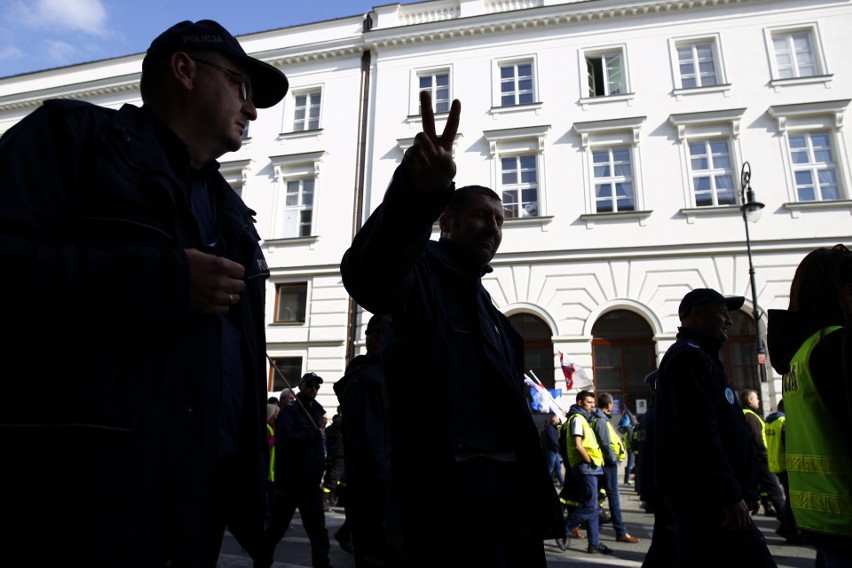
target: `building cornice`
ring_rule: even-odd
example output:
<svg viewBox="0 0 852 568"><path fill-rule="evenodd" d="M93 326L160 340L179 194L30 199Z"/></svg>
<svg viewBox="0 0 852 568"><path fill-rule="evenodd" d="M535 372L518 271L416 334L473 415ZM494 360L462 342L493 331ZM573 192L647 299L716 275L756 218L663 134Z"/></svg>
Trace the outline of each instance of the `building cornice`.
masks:
<svg viewBox="0 0 852 568"><path fill-rule="evenodd" d="M44 89L34 90L0 97L0 113L19 111L29 111L39 106L47 99L59 98L88 100L132 92L138 92L141 72L116 76L108 76L101 79L81 83L60 85Z"/></svg>
<svg viewBox="0 0 852 568"><path fill-rule="evenodd" d="M365 41L373 49L377 49L492 34L543 28L551 26L665 14L730 5L750 4L761 0L658 0L609 2L600 0L572 0L555 3L551 0L501 1L480 0L486 9L466 17L462 5L466 0L448 0L440 3L420 3L385 7L384 14L389 17L394 10L393 18L399 25L386 28L381 27L382 8L378 8L379 26L364 34Z"/></svg>

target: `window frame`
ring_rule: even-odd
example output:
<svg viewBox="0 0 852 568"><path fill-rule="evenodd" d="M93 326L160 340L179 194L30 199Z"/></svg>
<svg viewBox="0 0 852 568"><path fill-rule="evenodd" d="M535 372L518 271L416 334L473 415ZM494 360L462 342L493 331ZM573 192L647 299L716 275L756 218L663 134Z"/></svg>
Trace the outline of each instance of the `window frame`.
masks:
<svg viewBox="0 0 852 568"><path fill-rule="evenodd" d="M843 116L852 99L844 99L833 101L773 106L769 108L769 113L776 121L780 136L781 150L788 190L788 202L784 205L797 216L800 209L816 206L820 207L847 206L852 195L852 181L849 164L843 149L847 148L843 126ZM797 170L794 166L790 141L790 134L813 133L818 131L827 132L834 155L838 190L838 199L809 201L800 201L795 176Z"/></svg>
<svg viewBox="0 0 852 568"><path fill-rule="evenodd" d="M573 130L580 135L583 158L583 171L585 206L586 213L580 215L590 229L597 220L632 218L638 219L640 225L644 225L651 212L645 210L644 188L641 155L639 144L640 130L646 118L645 116L618 119L584 122L574 122ZM593 152L602 149L608 149L616 146L628 148L631 162L634 206L632 210L598 212L594 170L595 166Z"/></svg>
<svg viewBox="0 0 852 568"><path fill-rule="evenodd" d="M274 236L272 240L295 239L315 239L317 234L318 210L321 180L321 167L324 157L328 154L324 151L276 156L271 157L275 182L273 205L273 219L270 233ZM287 227L292 224L286 221L286 211L299 210L300 212L306 209L305 204L301 202L297 205L288 205L287 201L289 182L296 182L303 183L307 179L313 179L312 203L310 204L311 218L310 234L303 236L301 228L295 236L287 234ZM302 227L301 217L297 226Z"/></svg>
<svg viewBox="0 0 852 568"><path fill-rule="evenodd" d="M675 85L674 89L676 94L681 94L696 92L709 92L731 87L727 82L724 58L719 33L707 35L670 38L669 45L673 76L675 80ZM693 49L702 44L710 44L715 70L714 74L715 84L711 85L700 84L701 73L697 73L696 86L685 86L681 68L680 49L687 46Z"/></svg>
<svg viewBox="0 0 852 568"><path fill-rule="evenodd" d="M537 61L537 56L534 54L493 60L492 67L492 107L500 109L510 109L539 104L539 95ZM511 65L517 70L518 65L525 65L530 64L531 100L527 102L521 102L519 98L517 89L513 91L516 103L512 104L503 104L503 96L502 86L504 82L502 75L502 69ZM517 87L518 81L518 75L514 74L514 82Z"/></svg>
<svg viewBox="0 0 852 568"><path fill-rule="evenodd" d="M245 200L245 188L254 160L249 159L237 160L220 162L219 172L238 195Z"/></svg>
<svg viewBox="0 0 852 568"><path fill-rule="evenodd" d="M503 183L502 159L523 156L535 155L536 160L536 171L537 215L515 217L505 216L505 224L516 223L520 221L537 222L547 222L546 213L545 162L544 157L545 137L550 128L549 124L511 129L504 129L484 131L483 134L489 144L490 157L492 162L491 175L491 187L496 188L502 199Z"/></svg>
<svg viewBox="0 0 852 568"><path fill-rule="evenodd" d="M823 48L818 24L815 22L789 26L769 27L764 29L764 37L770 65L771 81L773 85L807 82L823 82L830 79L826 57ZM778 56L775 45L775 39L782 35L789 37L797 33L807 33L811 46L813 62L815 69L813 75L801 75L801 70L796 65L794 77L783 77L779 67Z"/></svg>
<svg viewBox="0 0 852 568"><path fill-rule="evenodd" d="M539 217L540 204L541 202L539 188L539 156L537 152L513 152L499 155L499 161L500 175L499 194L503 203L504 219L518 219L534 217ZM524 203L531 203L524 200L524 193L535 190L535 215L525 214ZM521 161L525 158L532 158L533 165L532 170L534 171L536 180L532 183L523 181L525 171L529 172L530 168L525 168ZM505 180L507 173L503 163L508 160L512 160L517 167L510 171L516 172L516 180L510 184L506 184ZM514 194L516 198L512 212L507 209L507 201L505 197L507 193Z"/></svg>
<svg viewBox="0 0 852 568"><path fill-rule="evenodd" d="M740 141L741 120L746 110L744 107L716 111L676 114L669 115L669 122L675 128L681 161L681 170L683 193L683 207L679 212L686 217L687 223L694 223L696 216L734 212L739 213L739 172L743 162ZM733 204L698 205L693 184L694 179L689 144L694 141L712 140L727 139L733 187L734 199Z"/></svg>
<svg viewBox="0 0 852 568"><path fill-rule="evenodd" d="M614 45L590 47L578 50L580 77L580 84L581 100L587 102L605 100L619 100L624 97L632 97L627 47L626 44L614 44ZM599 59L617 53L620 58L620 69L622 77L620 92L612 93L609 86L610 81L605 72L607 67L602 66L605 78L605 94L594 94L589 83L589 69L590 59Z"/></svg>
<svg viewBox="0 0 852 568"><path fill-rule="evenodd" d="M451 106L453 99L453 72L452 65L445 65L443 66L437 66L413 69L411 73L411 94L409 108L409 116L420 116L420 106L419 95L422 90L429 90L432 97L433 105L433 109L436 115L447 114ZM430 76L433 80L442 75L447 75L447 91L446 110L437 111L437 101L439 100L435 93L438 88L434 85L428 89L421 88L420 83L422 78Z"/></svg>
<svg viewBox="0 0 852 568"><path fill-rule="evenodd" d="M278 325L303 325L307 322L309 285L307 281L287 281L275 283L275 299L272 323ZM290 319L282 318L280 313L285 306L282 305L282 297L288 297L295 294L297 302L301 304L296 309L296 316L301 314L301 318ZM290 289L289 293L285 296L284 291L285 288Z"/></svg>
<svg viewBox="0 0 852 568"><path fill-rule="evenodd" d="M293 116L291 132L307 132L316 131L321 129L322 112L322 87L312 87L310 88L302 88L292 93L293 105ZM304 112L304 116L300 121L297 117L301 107ZM300 97L305 97L305 104L300 106L298 102ZM316 108L316 117L312 118L311 111ZM314 99L318 97L319 101L314 104ZM315 121L314 128L310 125Z"/></svg>
<svg viewBox="0 0 852 568"><path fill-rule="evenodd" d="M288 366L292 369L299 369L293 377L285 378L290 383L289 388L295 389L302 375L307 357L302 354L298 355L279 355L271 357L272 361L269 370L269 376L267 386L267 393L278 393L288 386L281 377L284 373L280 373L275 369L280 369L279 362L286 361L290 363Z"/></svg>

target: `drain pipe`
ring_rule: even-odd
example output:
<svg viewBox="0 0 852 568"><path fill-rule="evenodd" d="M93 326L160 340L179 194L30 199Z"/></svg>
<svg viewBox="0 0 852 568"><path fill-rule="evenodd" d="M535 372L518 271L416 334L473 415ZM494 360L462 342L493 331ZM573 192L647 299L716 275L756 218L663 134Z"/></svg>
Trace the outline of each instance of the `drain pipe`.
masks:
<svg viewBox="0 0 852 568"><path fill-rule="evenodd" d="M352 224L353 230L352 239L363 224L367 138L368 130L369 102L369 95L371 76L371 51L367 48L361 55L361 74L358 125L359 136L357 145L356 160L356 179L354 195L353 220ZM346 366L356 356L355 347L357 340L357 315L358 311L356 302L349 296L348 305L347 338L346 351ZM373 21L369 12L365 17L363 24L363 33L371 31Z"/></svg>

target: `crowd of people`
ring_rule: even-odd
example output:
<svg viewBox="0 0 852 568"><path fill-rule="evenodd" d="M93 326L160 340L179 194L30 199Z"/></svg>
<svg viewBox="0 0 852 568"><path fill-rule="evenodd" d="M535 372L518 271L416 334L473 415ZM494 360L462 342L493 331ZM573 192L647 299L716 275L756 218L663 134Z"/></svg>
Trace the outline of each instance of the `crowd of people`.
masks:
<svg viewBox="0 0 852 568"><path fill-rule="evenodd" d="M312 566L330 568L330 543L325 514L331 504L344 505L346 522L333 536L359 567L435 567L545 568L547 540L566 548L567 538L586 538L589 554L613 554L600 538L602 496L619 543L635 544L620 510L619 469L624 462L625 485L633 481L656 518L645 566L722 566L735 560L755 568L777 565L752 517L760 508L779 517L779 535L812 545L825 568L852 566L852 443L844 431L852 409L852 257L844 246L816 249L802 260L792 281L789 309L769 311L769 350L784 387L777 413L763 420L758 391L735 392L718 354L743 299L703 287L686 293L680 304L678 338L646 380L654 393L648 413L614 426L612 394L581 389L572 408L539 432L524 388L524 339L493 303L482 282L502 241L503 204L497 192L478 184L456 188L453 151L462 110L453 100L439 135L428 91L420 93L421 126L383 197L340 261L343 285L356 303L372 315L365 328L366 353L355 357L333 386L340 407L331 419L316 397L326 380L311 371L268 400L264 313L267 267L251 212L218 172L218 157L240 148L247 123L284 98L290 84L281 70L248 56L234 37L215 21L180 22L153 40L142 62L141 105L110 109L79 101L49 100L0 138L0 183L5 197L0 216L0 250L12 277L4 279L5 319L15 331L0 343L0 355L10 377L2 402L0 444L7 459L0 482L12 565L54 566L43 545L62 551L63 564L96 568L215 567L226 527L259 568L268 568L297 511L310 541ZM49 319L62 372L43 364L37 341ZM63 403L44 413L43 401L59 396ZM430 239L436 221L441 238Z"/></svg>

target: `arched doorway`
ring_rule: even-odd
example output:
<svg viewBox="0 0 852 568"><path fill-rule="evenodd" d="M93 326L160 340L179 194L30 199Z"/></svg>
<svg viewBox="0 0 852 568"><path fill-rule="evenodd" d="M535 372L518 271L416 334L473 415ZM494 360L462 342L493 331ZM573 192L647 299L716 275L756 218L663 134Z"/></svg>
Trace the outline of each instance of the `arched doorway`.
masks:
<svg viewBox="0 0 852 568"><path fill-rule="evenodd" d="M525 372L532 370L535 375L547 389L555 388L554 371L554 350L552 340L552 333L548 325L540 318L532 314L520 313L509 316L511 323L524 338L524 350Z"/></svg>
<svg viewBox="0 0 852 568"><path fill-rule="evenodd" d="M615 400L614 414L621 414L624 408L628 408L635 413L642 414L646 410L650 393L649 388L644 382L645 376L656 368L655 353L652 329L642 317L629 310L613 310L602 315L595 323L592 329L593 340L592 347L595 393L609 392Z"/></svg>

